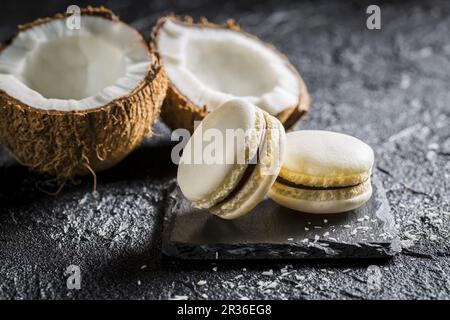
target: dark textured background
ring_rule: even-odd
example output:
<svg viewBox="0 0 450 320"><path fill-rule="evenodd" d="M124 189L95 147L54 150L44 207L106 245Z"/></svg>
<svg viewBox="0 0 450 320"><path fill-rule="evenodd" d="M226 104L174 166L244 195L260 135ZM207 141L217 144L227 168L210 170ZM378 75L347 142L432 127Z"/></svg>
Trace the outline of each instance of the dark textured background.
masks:
<svg viewBox="0 0 450 320"><path fill-rule="evenodd" d="M150 139L119 166L99 176L98 198L91 197L92 181L84 178L80 184L68 186L56 197L39 192L35 186L51 188L45 184L46 178L30 172L13 161L4 151L0 151L0 298L109 298L162 299L184 296L191 299L218 298L450 298L450 89L450 3L446 1L375 2L382 8L382 31L370 31L365 28L367 2L317 1L291 2L277 0L227 3L219 1L112 1L103 3L147 35L157 16L171 12L197 17L204 16L215 22L222 22L232 16L247 30L276 45L301 70L314 99L309 119L299 124L303 128L328 129L350 133L370 143L376 150L378 168L401 235L404 251L389 262L379 265L382 276L382 290L369 290L367 283L367 266L379 262L293 263L230 263L224 264L177 262L163 259L160 252L162 223L168 191L174 186L175 168L170 165L170 145L164 125L155 127L159 137ZM16 24L60 11L76 1L2 1L0 37L4 39L14 31ZM83 277L82 290L67 291L64 272L70 264L80 265Z"/></svg>

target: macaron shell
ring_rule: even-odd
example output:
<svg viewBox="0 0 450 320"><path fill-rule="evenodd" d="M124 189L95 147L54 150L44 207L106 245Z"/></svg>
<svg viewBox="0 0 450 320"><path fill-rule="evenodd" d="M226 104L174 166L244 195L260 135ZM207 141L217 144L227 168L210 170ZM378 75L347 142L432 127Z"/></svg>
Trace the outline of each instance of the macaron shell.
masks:
<svg viewBox="0 0 450 320"><path fill-rule="evenodd" d="M319 187L350 186L359 184L365 181L370 177L374 159L374 154L372 148L360 140L351 136L334 132L314 130L303 130L294 132L287 133L287 154L280 173L281 177L291 182L301 185Z"/></svg>
<svg viewBox="0 0 450 320"><path fill-rule="evenodd" d="M230 200L220 205L210 209L211 212L224 219L235 219L245 215L249 212L261 202L267 194L278 175L284 158L286 147L286 135L283 125L274 117L265 112L263 113L266 120L266 129L264 145L264 150L260 153L261 157L248 181L242 189Z"/></svg>
<svg viewBox="0 0 450 320"><path fill-rule="evenodd" d="M276 182L274 184L269 192L269 197L279 204L290 209L306 213L323 214L340 213L356 209L365 204L372 197L372 188L370 179L365 182L357 186L339 189L329 190L308 190L295 188Z"/></svg>
<svg viewBox="0 0 450 320"><path fill-rule="evenodd" d="M237 163L236 159L243 154L247 154L249 159L256 155L263 131L264 117L261 110L246 102L238 100L231 100L208 115L196 130L184 149L178 168L177 180L181 190L188 200L194 202L194 206L201 208L209 208L227 196L236 186L245 171L247 167L247 163ZM212 141L205 141L204 134L210 129L220 132L226 138L226 129L236 129L249 130L249 135L245 145L240 145L236 148L230 148L231 144L223 142L223 150L226 160L221 163L208 163L204 161L203 157L195 164L194 153L199 144L203 152Z"/></svg>

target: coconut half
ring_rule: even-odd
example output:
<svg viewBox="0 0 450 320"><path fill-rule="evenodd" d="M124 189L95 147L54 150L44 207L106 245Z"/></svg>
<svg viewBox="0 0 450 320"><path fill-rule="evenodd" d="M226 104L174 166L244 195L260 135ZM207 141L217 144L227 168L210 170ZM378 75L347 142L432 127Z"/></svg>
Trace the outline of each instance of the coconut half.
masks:
<svg viewBox="0 0 450 320"><path fill-rule="evenodd" d="M295 124L309 109L310 98L301 76L283 55L270 45L263 42L256 37L244 32L231 20L224 26L215 25L204 19L196 25L189 19L183 21L173 16L160 18L153 30L151 37L151 46L153 51L158 54L169 80L169 88L161 113L163 120L172 128L186 128L193 131L194 121L203 119L206 115L227 101L238 98L248 101L275 116L288 128Z"/></svg>
<svg viewBox="0 0 450 320"><path fill-rule="evenodd" d="M72 30L67 25L68 14L59 14L51 18L41 19L20 27L17 35L7 42L0 52L0 142L6 146L20 162L38 171L64 178L95 172L109 168L121 160L133 150L149 132L153 123L158 116L167 87L167 79L156 57L150 53L148 45L138 31L122 22L107 9L89 7L81 11L79 30Z"/></svg>

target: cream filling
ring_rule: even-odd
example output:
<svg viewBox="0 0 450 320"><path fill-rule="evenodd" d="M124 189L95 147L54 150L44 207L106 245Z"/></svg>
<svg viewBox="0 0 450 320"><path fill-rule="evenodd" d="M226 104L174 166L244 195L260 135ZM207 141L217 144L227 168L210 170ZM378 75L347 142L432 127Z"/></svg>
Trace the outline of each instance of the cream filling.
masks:
<svg viewBox="0 0 450 320"><path fill-rule="evenodd" d="M371 188L371 184L370 179L368 179L362 183L353 186L337 187L311 187L298 185L277 179L277 180L272 187L273 192L286 197L307 201L322 201L345 200L364 194L367 190Z"/></svg>

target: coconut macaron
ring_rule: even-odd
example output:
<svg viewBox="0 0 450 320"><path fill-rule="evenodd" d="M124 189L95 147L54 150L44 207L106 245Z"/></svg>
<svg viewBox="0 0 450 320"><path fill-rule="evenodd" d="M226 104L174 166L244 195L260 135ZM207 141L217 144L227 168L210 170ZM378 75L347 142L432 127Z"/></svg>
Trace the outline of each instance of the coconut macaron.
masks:
<svg viewBox="0 0 450 320"><path fill-rule="evenodd" d="M270 198L281 205L301 212L322 214L346 212L358 208L367 202L372 194L372 190L370 178L374 161L374 153L371 147L357 138L348 135L327 131L309 130L287 133L286 155L278 178L272 187L269 193Z"/></svg>
<svg viewBox="0 0 450 320"><path fill-rule="evenodd" d="M224 219L234 219L244 215L253 209L266 195L279 173L285 152L286 138L283 126L278 119L250 103L243 100L232 100L227 102L207 116L196 129L184 149L179 165L177 178L180 189L187 199L192 201L194 207L207 209L214 214Z"/></svg>

